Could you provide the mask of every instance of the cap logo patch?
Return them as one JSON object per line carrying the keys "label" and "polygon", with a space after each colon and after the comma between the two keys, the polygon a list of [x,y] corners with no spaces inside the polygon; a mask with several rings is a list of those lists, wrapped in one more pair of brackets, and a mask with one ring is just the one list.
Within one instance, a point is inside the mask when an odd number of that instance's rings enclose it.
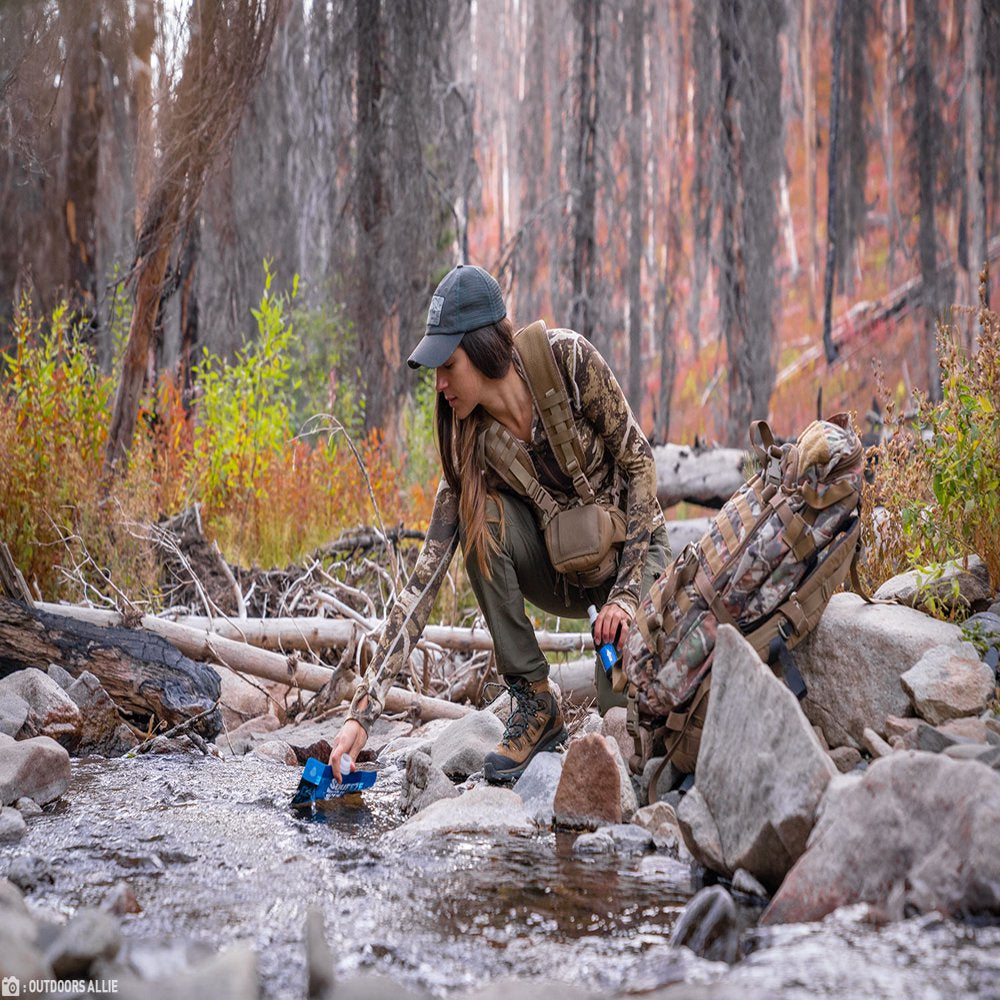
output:
{"label": "cap logo patch", "polygon": [[440,324],[440,319],[442,310],[444,303],[444,296],[432,296],[428,312],[427,322],[426,326],[436,326]]}

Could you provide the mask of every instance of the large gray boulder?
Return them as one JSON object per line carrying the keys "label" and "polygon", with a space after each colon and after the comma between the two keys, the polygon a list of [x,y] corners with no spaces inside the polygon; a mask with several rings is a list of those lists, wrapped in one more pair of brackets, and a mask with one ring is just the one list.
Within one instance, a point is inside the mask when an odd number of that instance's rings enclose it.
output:
{"label": "large gray boulder", "polygon": [[435,741],[431,751],[431,760],[451,778],[463,779],[483,769],[485,756],[495,749],[504,732],[504,723],[492,712],[484,710],[470,713],[449,725]]}
{"label": "large gray boulder", "polygon": [[448,833],[531,834],[537,829],[519,796],[511,789],[481,785],[455,798],[440,799],[405,822],[387,835],[387,840],[392,843],[407,843],[435,838]]}
{"label": "large gray boulder", "polygon": [[935,647],[927,651],[916,664],[901,676],[900,681],[917,714],[934,726],[950,720],[981,713],[995,693],[995,677],[992,668],[980,660],[973,645],[965,642],[961,647]]}
{"label": "large gray boulder", "polygon": [[923,610],[933,607],[945,612],[956,610],[966,612],[970,609],[974,612],[984,611],[989,607],[992,597],[991,583],[987,567],[978,556],[971,556],[967,569],[959,559],[921,569],[916,569],[893,577],[880,586],[874,596],[879,599],[894,599],[903,604]]}
{"label": "large gray boulder", "polygon": [[512,788],[521,798],[529,815],[542,827],[548,827],[553,823],[555,795],[561,778],[565,755],[554,752],[541,752],[534,757]]}
{"label": "large gray boulder", "polygon": [[995,849],[1000,822],[1000,774],[977,762],[952,760],[946,756],[906,750],[874,762],[862,777],[844,776],[831,783],[807,850],[790,872],[761,920],[768,924],[818,920],[842,905],[865,902],[884,905],[891,894],[903,892],[902,904],[921,912],[940,911],[943,915],[978,914],[1000,915],[1000,853]]}
{"label": "large gray boulder", "polygon": [[958,626],[936,620],[903,605],[867,605],[859,595],[845,592],[833,595],[816,629],[795,649],[795,657],[809,689],[801,706],[809,719],[821,728],[830,747],[852,746],[860,750],[865,727],[885,737],[885,721],[888,715],[903,716],[909,711],[909,701],[898,679],[930,649],[937,646],[959,647],[964,639]]}
{"label": "large gray boulder", "polygon": [[65,791],[70,779],[70,766],[69,755],[66,749],[47,736],[40,736],[21,741],[0,743],[0,806],[10,805],[23,797],[31,798],[38,804],[43,805],[58,798]]}
{"label": "large gray boulder", "polygon": [[454,798],[460,795],[460,791],[447,776],[440,767],[434,764],[429,754],[415,749],[407,759],[404,779],[401,795],[401,810],[405,816],[416,814],[442,798]]}
{"label": "large gray boulder", "polygon": [[695,775],[695,786],[681,801],[677,816],[688,847],[698,859],[729,876],[742,867],[773,892],[805,848],[824,789],[836,770],[788,688],[763,664],[750,644],[732,626],[724,625],[718,630],[708,710]]}
{"label": "large gray boulder", "polygon": [[79,708],[58,683],[42,671],[34,668],[15,671],[0,680],[0,692],[16,695],[28,705],[28,714],[19,732],[10,734],[20,739],[41,736],[50,737],[71,751],[79,744],[83,719]]}

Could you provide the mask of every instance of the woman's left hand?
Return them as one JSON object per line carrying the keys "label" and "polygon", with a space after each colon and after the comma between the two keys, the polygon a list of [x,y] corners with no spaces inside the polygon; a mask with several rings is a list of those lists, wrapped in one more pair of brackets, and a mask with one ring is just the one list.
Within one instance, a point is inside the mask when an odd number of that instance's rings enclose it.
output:
{"label": "woman's left hand", "polygon": [[594,624],[593,631],[595,642],[599,646],[612,641],[620,651],[632,616],[616,603],[609,602],[602,607]]}

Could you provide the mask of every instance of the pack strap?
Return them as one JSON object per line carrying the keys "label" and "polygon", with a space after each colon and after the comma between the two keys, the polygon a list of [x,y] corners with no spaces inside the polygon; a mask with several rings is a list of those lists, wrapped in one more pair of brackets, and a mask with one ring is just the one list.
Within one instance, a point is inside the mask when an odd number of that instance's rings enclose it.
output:
{"label": "pack strap", "polygon": [[516,492],[529,498],[542,513],[545,525],[559,512],[559,507],[549,492],[539,483],[530,454],[506,427],[491,419],[486,429],[484,444],[487,460],[501,478]]}
{"label": "pack strap", "polygon": [[550,346],[544,322],[537,321],[515,334],[514,346],[523,364],[529,387],[543,423],[547,437],[562,471],[570,478],[579,497],[585,503],[594,503],[595,494],[584,472],[584,455],[566,389]]}
{"label": "pack strap", "polygon": [[681,713],[671,713],[668,719],[668,728],[673,729],[669,720],[680,720],[680,725],[669,745],[666,746],[664,758],[656,768],[650,780],[647,798],[650,805],[654,804],[657,800],[657,785],[660,777],[688,730],[698,708],[710,691],[712,675],[710,671],[700,683],[689,706]]}

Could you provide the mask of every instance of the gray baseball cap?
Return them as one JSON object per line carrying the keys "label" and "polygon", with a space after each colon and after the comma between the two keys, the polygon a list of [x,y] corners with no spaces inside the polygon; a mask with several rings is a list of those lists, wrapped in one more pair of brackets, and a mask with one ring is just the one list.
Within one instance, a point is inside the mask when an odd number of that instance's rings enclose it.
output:
{"label": "gray baseball cap", "polygon": [[415,369],[421,366],[437,368],[452,355],[466,333],[497,322],[506,316],[506,309],[499,284],[486,270],[476,265],[459,264],[442,279],[432,297],[428,312],[425,335],[407,360],[408,365]]}

